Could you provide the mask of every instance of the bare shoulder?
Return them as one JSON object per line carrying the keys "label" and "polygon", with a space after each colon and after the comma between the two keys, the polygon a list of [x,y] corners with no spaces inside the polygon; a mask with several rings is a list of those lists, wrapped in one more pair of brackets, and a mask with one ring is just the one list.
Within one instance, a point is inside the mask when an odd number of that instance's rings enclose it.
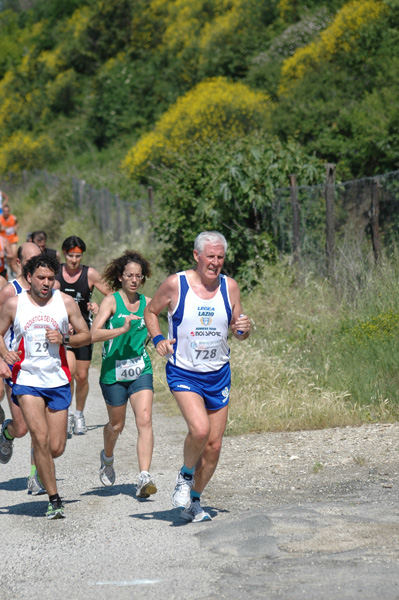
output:
{"label": "bare shoulder", "polygon": [[173,274],[165,279],[159,286],[155,294],[154,295],[153,299],[158,298],[156,297],[167,295],[178,289],[178,274]]}
{"label": "bare shoulder", "polygon": [[116,301],[114,293],[110,293],[109,295],[105,296],[101,302],[100,307],[100,309],[109,308],[116,308]]}
{"label": "bare shoulder", "polygon": [[16,310],[18,302],[18,298],[19,296],[14,295],[7,297],[5,301],[1,304],[2,310],[2,311],[10,313],[14,313]]}
{"label": "bare shoulder", "polygon": [[239,293],[239,288],[238,284],[236,280],[228,276],[226,276],[227,285],[229,293]]}
{"label": "bare shoulder", "polygon": [[172,311],[173,309],[178,297],[178,278],[177,274],[173,274],[164,280],[159,286],[148,305],[150,310],[158,313],[165,308],[169,307]]}
{"label": "bare shoulder", "polygon": [[88,267],[88,272],[87,272],[89,283],[93,283],[101,279],[101,275],[100,274],[96,269],[92,267]]}
{"label": "bare shoulder", "polygon": [[0,293],[0,306],[2,306],[8,299],[13,297],[16,296],[15,289],[13,285],[9,282],[5,284],[5,286],[1,288]]}
{"label": "bare shoulder", "polygon": [[63,301],[68,312],[71,310],[75,310],[75,308],[79,309],[78,306],[73,297],[63,292],[58,290],[61,295]]}

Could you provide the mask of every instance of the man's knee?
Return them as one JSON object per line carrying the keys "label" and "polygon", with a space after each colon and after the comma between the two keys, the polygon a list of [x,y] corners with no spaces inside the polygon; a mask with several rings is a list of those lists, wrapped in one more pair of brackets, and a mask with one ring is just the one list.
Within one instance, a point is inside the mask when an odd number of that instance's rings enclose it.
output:
{"label": "man's knee", "polygon": [[205,450],[209,456],[217,458],[220,454],[222,447],[222,440],[220,439],[215,439],[217,440],[209,441],[208,443]]}
{"label": "man's knee", "polygon": [[61,440],[54,444],[54,442],[51,447],[51,454],[54,459],[60,457],[63,453],[65,449],[66,442]]}
{"label": "man's knee", "polygon": [[75,374],[74,378],[76,382],[76,384],[80,386],[81,387],[83,387],[88,384],[88,373],[87,371],[81,372],[77,371]]}
{"label": "man's knee", "polygon": [[12,429],[12,434],[14,438],[20,438],[24,437],[27,433],[28,432],[28,428],[24,420],[25,419],[14,419],[13,418],[11,430]]}
{"label": "man's knee", "polygon": [[206,443],[209,437],[210,432],[210,428],[208,423],[204,422],[200,423],[190,426],[190,433],[192,437],[198,444],[202,444]]}
{"label": "man's knee", "polygon": [[117,435],[121,434],[124,428],[124,422],[117,422],[112,424],[108,422],[107,426],[108,430],[111,435]]}

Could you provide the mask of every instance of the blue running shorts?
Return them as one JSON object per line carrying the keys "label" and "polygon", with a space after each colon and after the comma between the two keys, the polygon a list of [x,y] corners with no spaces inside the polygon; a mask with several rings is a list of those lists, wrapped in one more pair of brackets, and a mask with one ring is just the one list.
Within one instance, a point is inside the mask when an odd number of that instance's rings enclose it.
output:
{"label": "blue running shorts", "polygon": [[51,388],[32,387],[30,386],[21,385],[14,383],[12,390],[12,401],[19,407],[17,396],[28,395],[42,397],[49,409],[56,411],[59,411],[67,409],[71,403],[71,391],[69,383],[59,387]]}
{"label": "blue running shorts", "polygon": [[200,373],[188,371],[175,366],[168,362],[166,366],[166,376],[169,387],[172,392],[193,392],[199,395],[204,399],[205,407],[209,410],[217,410],[225,406],[229,403],[229,399],[231,383],[231,375],[230,364],[226,363],[220,370],[210,372]]}
{"label": "blue running shorts", "polygon": [[117,382],[110,384],[105,384],[100,381],[100,385],[105,402],[110,405],[115,406],[122,406],[126,404],[131,395],[145,389],[153,391],[153,375],[148,373],[142,375],[136,380],[124,382]]}

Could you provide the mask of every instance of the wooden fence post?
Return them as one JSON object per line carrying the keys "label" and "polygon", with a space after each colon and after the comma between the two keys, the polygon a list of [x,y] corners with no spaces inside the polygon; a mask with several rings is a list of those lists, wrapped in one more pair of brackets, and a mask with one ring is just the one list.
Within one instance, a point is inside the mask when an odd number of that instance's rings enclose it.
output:
{"label": "wooden fence post", "polygon": [[378,262],[381,256],[381,244],[379,228],[379,211],[380,207],[379,202],[379,183],[378,179],[374,179],[372,183],[372,190],[371,213],[371,219],[372,241],[373,246],[374,258],[376,263]]}
{"label": "wooden fence post", "polygon": [[300,255],[300,206],[298,200],[298,192],[296,178],[294,174],[289,175],[290,183],[290,190],[292,209],[293,242],[292,248],[293,252],[293,264],[298,264]]}
{"label": "wooden fence post", "polygon": [[336,164],[326,164],[326,185],[325,189],[326,211],[326,260],[327,274],[330,279],[334,279],[335,267],[335,233],[334,210],[335,182],[335,172]]}
{"label": "wooden fence post", "polygon": [[115,201],[116,219],[116,223],[114,239],[117,240],[121,240],[122,234],[122,221],[121,208],[121,204],[120,199],[118,195],[115,195]]}
{"label": "wooden fence post", "polygon": [[85,183],[87,183],[83,180],[80,180],[79,183],[78,192],[79,210],[82,210],[84,204],[85,188]]}
{"label": "wooden fence post", "polygon": [[150,213],[152,213],[153,207],[153,188],[152,186],[148,186],[148,199],[149,203]]}
{"label": "wooden fence post", "polygon": [[125,210],[125,220],[124,218],[125,225],[125,233],[129,235],[131,234],[132,230],[131,222],[130,207],[128,203],[124,201],[123,205]]}

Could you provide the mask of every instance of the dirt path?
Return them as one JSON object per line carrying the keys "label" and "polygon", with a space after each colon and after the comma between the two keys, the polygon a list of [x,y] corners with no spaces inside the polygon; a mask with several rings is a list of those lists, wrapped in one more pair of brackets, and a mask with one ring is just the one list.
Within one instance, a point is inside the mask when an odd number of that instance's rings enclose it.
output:
{"label": "dirt path", "polygon": [[103,488],[98,478],[99,454],[102,447],[102,427],[106,420],[106,411],[98,385],[98,371],[92,368],[90,393],[86,414],[89,434],[68,441],[66,452],[57,462],[57,476],[61,495],[65,498],[67,519],[48,523],[44,516],[46,499],[26,495],[26,480],[29,470],[29,437],[15,441],[13,459],[6,465],[0,465],[0,509],[3,553],[0,599],[60,600],[71,598],[121,600],[145,596],[147,600],[182,598],[194,599],[243,598],[340,600],[344,598],[381,599],[399,599],[399,455],[399,425],[378,425],[310,432],[251,435],[225,439],[219,467],[204,496],[204,503],[214,519],[210,523],[184,524],[169,502],[177,471],[181,464],[185,425],[180,417],[167,417],[156,405],[154,419],[156,442],[152,471],[156,478],[159,491],[153,500],[139,501],[135,498],[137,467],[133,416],[129,415],[126,428],[117,446],[115,456],[116,482],[114,488]]}

